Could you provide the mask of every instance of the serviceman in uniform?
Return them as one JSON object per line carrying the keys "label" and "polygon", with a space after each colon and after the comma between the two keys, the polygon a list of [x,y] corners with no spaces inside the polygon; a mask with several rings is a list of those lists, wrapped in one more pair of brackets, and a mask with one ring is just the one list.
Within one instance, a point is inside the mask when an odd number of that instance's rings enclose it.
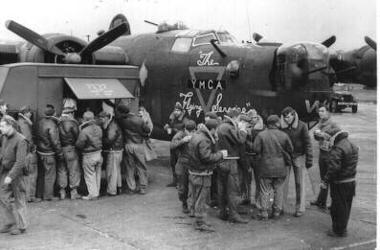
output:
{"label": "serviceman in uniform", "polygon": [[[124,158],[127,175],[127,183],[128,187],[131,191],[136,192],[140,194],[145,194],[148,184],[148,173],[146,161],[146,146],[145,141],[149,136],[151,130],[148,122],[141,117],[133,113],[131,113],[127,105],[122,103],[117,106],[117,112],[118,122],[123,132],[124,137],[125,149],[125,156]],[[137,175],[139,183],[137,185],[136,182],[135,175]]]}
{"label": "serviceman in uniform", "polygon": [[54,187],[56,179],[56,171],[57,161],[59,162],[63,161],[63,156],[62,149],[59,137],[58,127],[57,125],[59,120],[55,117],[56,113],[54,106],[50,104],[47,104],[44,112],[45,116],[41,118],[38,124],[37,138],[37,152],[40,158],[40,161],[42,164],[44,172],[44,186],[43,199],[48,201],[57,200],[58,198],[54,196]]}
{"label": "serviceman in uniform", "polygon": [[103,132],[103,151],[106,155],[106,165],[107,187],[107,195],[114,196],[121,193],[122,183],[121,170],[121,166],[123,155],[123,150],[124,146],[122,130],[113,117],[111,117],[111,114],[103,111],[98,115],[102,122]]}
{"label": "serviceman in uniform", "polygon": [[249,119],[250,126],[247,130],[246,153],[248,160],[249,167],[252,169],[253,179],[255,183],[253,187],[254,187],[254,200],[253,204],[254,204],[256,208],[260,208],[259,201],[260,187],[258,166],[256,154],[253,147],[254,141],[258,133],[264,130],[265,126],[261,117],[257,113],[255,109],[251,109],[247,112],[247,116]]}
{"label": "serviceman in uniform", "polygon": [[83,115],[83,122],[80,126],[80,132],[78,138],[76,142],[76,147],[81,151],[82,155],[82,165],[84,173],[84,177],[88,191],[88,195],[81,198],[87,200],[96,200],[99,196],[101,177],[101,167],[103,162],[102,153],[102,138],[103,134],[102,130],[96,123],[94,119],[94,113],[90,111],[86,111]]}
{"label": "serviceman in uniform", "polygon": [[196,129],[196,123],[192,120],[188,120],[185,125],[185,129],[178,131],[171,141],[170,146],[170,150],[178,152],[178,159],[175,168],[176,175],[178,179],[178,184],[177,186],[179,199],[182,203],[182,211],[185,213],[189,213],[188,203],[187,203],[189,191],[189,178],[188,169],[189,153],[190,155],[188,144],[190,140]]}
{"label": "serviceman in uniform", "polygon": [[0,204],[4,212],[6,222],[2,229],[0,229],[0,233],[9,233],[13,235],[17,235],[25,232],[27,225],[26,187],[27,182],[26,180],[28,172],[25,164],[28,151],[28,144],[25,138],[22,134],[18,133],[16,129],[17,125],[16,121],[12,117],[5,115],[1,118],[0,125],[0,130],[2,134],[1,139],[1,147],[0,188]]}
{"label": "serviceman in uniform", "polygon": [[347,237],[347,226],[350,215],[353,197],[355,194],[356,183],[355,179],[358,160],[359,156],[358,155],[359,150],[357,146],[352,143],[348,138],[348,133],[340,130],[339,128],[334,130],[329,130],[327,133],[331,136],[330,141],[332,145],[327,163],[327,171],[322,180],[322,188],[326,188],[329,184],[331,189],[330,195],[332,202],[330,212],[332,220],[332,229],[327,232],[328,235],[332,237]]}
{"label": "serviceman in uniform", "polygon": [[77,191],[80,183],[81,177],[81,172],[79,158],[75,145],[79,135],[79,124],[74,118],[74,114],[75,110],[71,107],[67,107],[63,110],[58,126],[59,132],[62,148],[64,160],[58,166],[58,173],[57,171],[58,179],[58,185],[60,189],[60,199],[65,199],[66,195],[66,189],[69,181],[70,192],[70,196],[72,200],[81,198]]}
{"label": "serviceman in uniform", "polygon": [[303,122],[299,120],[297,112],[291,107],[287,107],[282,110],[281,115],[281,130],[287,133],[292,142],[294,148],[293,155],[293,165],[289,169],[284,185],[284,196],[283,203],[285,207],[287,201],[288,191],[288,187],[290,175],[290,170],[293,169],[295,182],[296,194],[296,210],[294,214],[295,217],[299,217],[303,215],[305,211],[306,193],[305,180],[307,173],[308,175],[307,169],[311,168],[313,163],[312,154],[312,147],[308,129],[307,125]]}
{"label": "serviceman in uniform", "polygon": [[[333,121],[329,112],[328,111],[326,106],[323,105],[319,107],[318,112],[320,120],[314,133],[314,137],[319,143],[319,165],[320,175],[321,181],[326,174],[327,168],[327,163],[330,149],[331,149],[330,137],[329,133],[334,130],[339,129],[339,126]],[[328,194],[328,186],[325,188],[321,188],[317,199],[309,204],[317,206],[322,209],[326,209],[327,198]]]}
{"label": "serviceman in uniform", "polygon": [[210,119],[203,125],[201,125],[197,132],[192,136],[188,145],[190,155],[189,162],[189,180],[192,186],[192,196],[194,207],[196,220],[194,225],[196,230],[205,231],[214,231],[213,227],[206,221],[207,209],[206,203],[209,196],[211,181],[212,170],[215,168],[216,164],[222,161],[223,157],[227,156],[226,151],[222,152],[216,150],[216,143],[215,139],[216,133],[216,129],[218,125],[218,121],[214,119]]}
{"label": "serviceman in uniform", "polygon": [[[174,105],[174,109],[170,115],[169,118],[169,124],[164,125],[164,128],[167,132],[170,135],[174,135],[179,131],[184,129],[186,119],[186,113],[183,109],[182,105],[178,102]],[[171,183],[167,184],[167,187],[176,187],[177,185],[177,177],[175,171],[175,166],[178,159],[178,156],[175,151],[170,150],[170,159],[169,163],[172,171],[172,174],[173,178]]]}
{"label": "serviceman in uniform", "polygon": [[[239,201],[240,192],[239,183],[238,160],[239,158],[241,145],[245,143],[247,134],[246,127],[238,127],[238,119],[239,113],[237,109],[232,109],[224,117],[224,121],[219,126],[217,130],[218,140],[217,147],[221,150],[227,150],[229,156],[235,158],[221,162],[218,171],[218,196],[219,216],[222,220],[226,220],[229,218],[231,222],[240,223],[248,223],[248,220],[243,219],[238,213],[237,208]],[[227,206],[229,210],[227,213]]]}
{"label": "serviceman in uniform", "polygon": [[269,213],[271,204],[270,197],[273,192],[274,194],[273,203],[272,207],[273,211],[272,217],[276,219],[281,216],[283,205],[282,203],[283,199],[283,185],[291,164],[292,159],[293,147],[290,139],[286,133],[280,130],[280,118],[276,115],[270,115],[267,120],[267,128],[256,136],[254,143],[254,151],[258,156],[258,160],[260,176],[260,214],[258,215],[258,219],[263,220],[267,220],[269,217]]}
{"label": "serviceman in uniform", "polygon": [[26,190],[27,198],[28,202],[39,202],[42,200],[36,197],[37,182],[38,172],[38,159],[36,151],[36,147],[34,143],[33,132],[33,123],[31,119],[32,117],[32,113],[29,106],[24,106],[19,109],[17,124],[21,134],[24,135],[28,143],[28,147],[29,151],[26,158],[27,169],[29,169],[27,180],[27,186]]}

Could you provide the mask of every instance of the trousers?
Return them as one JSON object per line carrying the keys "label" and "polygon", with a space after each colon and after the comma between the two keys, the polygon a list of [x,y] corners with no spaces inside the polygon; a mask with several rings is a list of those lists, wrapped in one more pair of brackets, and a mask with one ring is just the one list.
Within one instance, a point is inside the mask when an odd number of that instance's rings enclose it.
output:
{"label": "trousers", "polygon": [[88,191],[89,195],[91,198],[95,198],[99,196],[101,177],[101,168],[103,160],[100,150],[96,152],[83,154],[83,160],[82,165],[83,163],[84,177],[85,181]]}
{"label": "trousers", "polygon": [[[26,176],[20,176],[13,180],[12,180],[11,184],[7,185],[4,184],[4,180],[8,173],[6,172],[1,175],[0,181],[0,205],[3,209],[4,216],[6,220],[6,224],[15,224],[18,229],[27,229],[27,212],[26,189],[27,181]],[[12,202],[12,196],[15,199]]]}
{"label": "trousers", "polygon": [[66,188],[68,184],[68,179],[69,181],[69,186],[71,190],[75,189],[79,186],[81,177],[81,173],[80,168],[79,159],[78,155],[74,146],[67,146],[62,148],[64,159],[64,161],[58,163],[57,180],[58,185],[60,189],[64,189]]}
{"label": "trousers", "polygon": [[54,153],[50,155],[40,154],[40,160],[42,164],[44,172],[44,184],[43,199],[49,199],[53,198],[54,194],[54,187],[56,179],[56,161]]}
{"label": "trousers", "polygon": [[194,212],[196,219],[196,221],[198,225],[202,224],[206,224],[207,210],[207,205],[206,203],[209,196],[211,184],[211,175],[208,175],[202,176],[190,174],[189,176],[189,180],[192,186],[192,196],[191,194],[194,204]]}
{"label": "trousers", "polygon": [[29,172],[27,177],[25,177],[26,181],[26,194],[27,200],[31,200],[35,198],[36,196],[37,183],[38,171],[38,158],[36,152],[30,152],[26,157],[26,164],[28,165],[27,168]]}
{"label": "trousers", "polygon": [[107,193],[111,194],[112,195],[116,195],[117,193],[117,188],[121,188],[122,186],[121,169],[121,164],[123,155],[123,151],[119,150],[121,151],[111,151],[107,152],[106,161],[106,165],[107,187]]}
{"label": "trousers", "polygon": [[[145,157],[144,145],[136,144],[126,144],[125,149],[125,164],[127,175],[127,180],[126,180],[129,190],[135,191],[137,187],[142,190],[146,190],[148,183],[148,175],[146,162]],[[136,180],[135,175],[138,179],[138,185],[136,185]]]}
{"label": "trousers", "polygon": [[[319,164],[320,176],[321,180],[323,179],[327,172],[328,166],[328,157],[329,153],[325,151],[321,150],[320,149],[319,160]],[[325,188],[326,189],[321,188],[318,196],[317,201],[321,206],[326,206],[328,194],[328,191],[329,187]]]}
{"label": "trousers", "polygon": [[267,214],[270,209],[271,205],[270,199],[273,193],[273,203],[272,207],[275,212],[279,212],[282,210],[283,204],[283,186],[285,179],[285,177],[277,178],[270,178],[264,177],[266,178],[260,178],[260,211],[263,212],[267,212]]}
{"label": "trousers", "polygon": [[305,155],[301,155],[303,156],[299,156],[294,159],[294,165],[290,167],[284,183],[283,196],[283,204],[284,208],[287,202],[289,181],[290,177],[291,169],[293,170],[295,182],[296,196],[296,211],[305,212],[306,194],[305,182],[307,171],[306,167],[305,166]]}
{"label": "trousers", "polygon": [[187,204],[187,202],[189,195],[189,178],[188,167],[178,161],[175,167],[175,171],[177,178],[177,188],[179,200],[185,205]]}
{"label": "trousers", "polygon": [[228,160],[220,163],[218,174],[218,203],[221,213],[225,213],[228,206],[229,212],[232,217],[237,215],[237,206],[240,199],[239,197],[240,191],[239,185],[240,183],[239,181],[238,164],[236,160]]}
{"label": "trousers", "polygon": [[335,233],[340,234],[346,233],[347,229],[347,225],[349,220],[351,209],[353,197],[355,194],[355,188],[356,184],[355,181],[346,183],[334,184],[330,184],[331,190],[330,194],[332,202],[330,213],[332,221],[332,228]]}

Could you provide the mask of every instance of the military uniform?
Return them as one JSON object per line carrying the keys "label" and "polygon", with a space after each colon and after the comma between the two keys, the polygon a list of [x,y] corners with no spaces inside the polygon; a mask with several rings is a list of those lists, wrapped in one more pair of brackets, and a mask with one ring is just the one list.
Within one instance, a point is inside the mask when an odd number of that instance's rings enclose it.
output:
{"label": "military uniform", "polygon": [[[15,131],[10,136],[3,135],[1,139],[1,146],[0,191],[0,204],[4,211],[5,219],[7,219],[5,227],[0,232],[8,232],[15,224],[17,229],[14,229],[13,234],[18,234],[24,232],[27,227],[27,209],[26,205],[27,171],[25,165],[25,161],[28,149],[27,141],[24,136]],[[4,184],[5,177],[10,177],[12,181],[9,185]],[[14,197],[14,203],[11,202]]]}
{"label": "military uniform", "polygon": [[37,149],[39,157],[43,167],[44,173],[44,185],[43,200],[52,200],[54,197],[54,187],[56,179],[56,169],[57,161],[55,160],[62,161],[62,151],[57,124],[58,120],[52,114],[44,117],[39,121],[38,126],[37,137],[38,135],[37,144]]}
{"label": "military uniform", "polygon": [[[240,184],[238,168],[238,162],[235,158],[231,160],[227,160],[220,163],[217,176],[218,176],[218,203],[220,211],[220,217],[223,219],[227,219],[227,206],[229,209],[229,215],[231,220],[237,222],[246,222],[240,216],[237,211],[237,206],[239,201],[240,189],[239,183]],[[218,135],[218,150],[227,150],[229,156],[239,158],[241,146],[245,143],[247,134],[246,131],[240,130],[235,122],[229,117],[225,116],[224,123],[220,124],[217,131]]]}
{"label": "military uniform", "polygon": [[102,149],[102,129],[97,125],[95,123],[92,112],[85,112],[84,115],[86,121],[80,127],[81,131],[76,142],[76,146],[82,153],[83,158],[82,161],[84,176],[88,191],[89,195],[81,198],[88,200],[94,199],[98,198],[100,189],[101,173],[101,168],[103,161],[101,153]]}
{"label": "military uniform", "polygon": [[216,143],[214,138],[206,126],[202,126],[192,137],[188,144],[189,160],[189,180],[192,186],[192,200],[194,204],[194,208],[196,220],[195,225],[196,229],[203,230],[211,230],[211,229],[206,221],[207,209],[206,203],[209,196],[211,184],[211,177],[213,168],[215,168],[215,164],[221,161],[223,157],[222,153],[216,151]]}

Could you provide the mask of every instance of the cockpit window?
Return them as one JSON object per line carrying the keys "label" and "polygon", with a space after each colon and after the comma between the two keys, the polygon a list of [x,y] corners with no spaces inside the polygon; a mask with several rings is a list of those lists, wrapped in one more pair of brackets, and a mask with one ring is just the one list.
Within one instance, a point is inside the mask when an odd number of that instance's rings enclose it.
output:
{"label": "cockpit window", "polygon": [[174,52],[180,52],[184,53],[189,51],[191,45],[192,39],[193,38],[183,37],[179,37],[178,39],[177,37],[173,45],[171,50]]}
{"label": "cockpit window", "polygon": [[210,34],[206,34],[195,37],[193,41],[193,46],[197,46],[201,45],[210,44],[210,40],[215,39],[216,39],[215,34],[213,33],[208,33]]}
{"label": "cockpit window", "polygon": [[230,34],[226,32],[217,32],[218,39],[220,43],[231,44],[237,44],[237,40]]}

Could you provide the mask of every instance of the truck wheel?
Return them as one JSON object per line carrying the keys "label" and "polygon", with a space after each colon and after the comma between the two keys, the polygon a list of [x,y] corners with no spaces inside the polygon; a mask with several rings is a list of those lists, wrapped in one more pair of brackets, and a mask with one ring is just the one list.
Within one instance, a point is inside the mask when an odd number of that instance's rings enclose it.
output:
{"label": "truck wheel", "polygon": [[334,113],[338,112],[338,105],[336,100],[333,100],[330,105],[330,110],[333,114]]}
{"label": "truck wheel", "polygon": [[352,106],[352,113],[357,113],[358,108],[357,104],[356,106]]}

